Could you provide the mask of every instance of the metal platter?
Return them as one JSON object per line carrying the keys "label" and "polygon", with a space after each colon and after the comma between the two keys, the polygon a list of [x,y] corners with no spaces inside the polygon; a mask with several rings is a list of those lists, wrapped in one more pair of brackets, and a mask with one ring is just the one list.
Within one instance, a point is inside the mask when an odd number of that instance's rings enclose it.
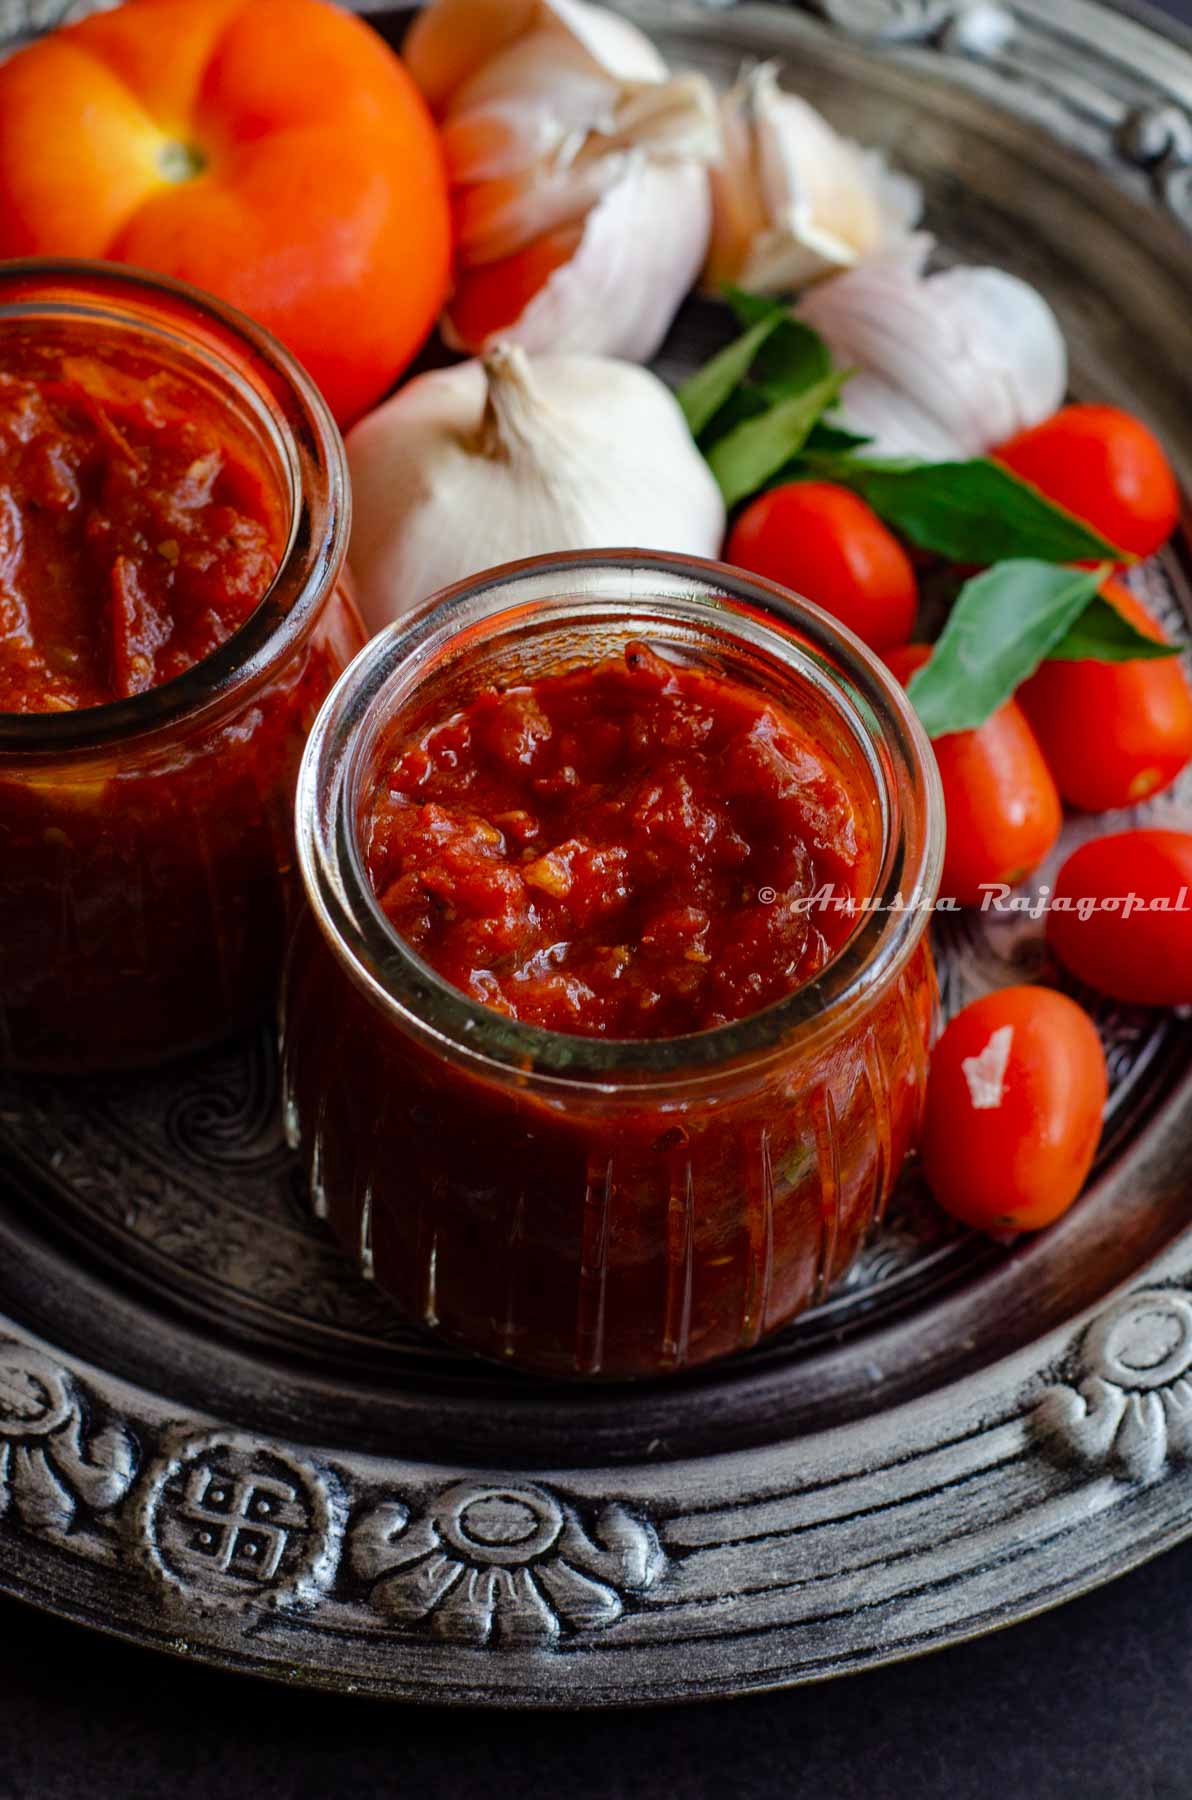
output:
{"label": "metal platter", "polygon": [[[281,1138],[273,1038],[265,1029],[200,1061],[123,1082],[0,1084],[0,1590],[72,1618],[195,1659],[347,1692],[493,1705],[608,1705],[725,1694],[814,1679],[916,1652],[1008,1622],[1106,1579],[1192,1530],[1192,1021],[1104,1005],[1097,1014],[1114,1072],[1109,1130],[1091,1191],[1042,1238],[1003,1247],[950,1228],[909,1178],[883,1232],[826,1305],[753,1354],[681,1380],[630,1387],[551,1387],[451,1355],[406,1331],[315,1224]],[[959,6],[940,0],[820,0],[816,6],[639,9],[671,59],[729,80],[743,56],[776,56],[835,119],[924,178],[931,224],[951,253],[1007,265],[1038,281],[1064,316],[1080,395],[1120,401],[1149,415],[1192,478],[1192,382],[1187,309],[1192,277],[1192,42],[1087,0]],[[947,920],[938,944],[948,1004],[1008,979],[1048,978],[1037,920],[989,913]],[[1192,565],[1183,546],[1146,576],[1153,604],[1192,625]],[[661,363],[673,375],[700,358],[714,322],[698,301],[682,316]],[[1149,810],[1192,823],[1192,781]],[[2,31],[30,9],[6,7]]]}

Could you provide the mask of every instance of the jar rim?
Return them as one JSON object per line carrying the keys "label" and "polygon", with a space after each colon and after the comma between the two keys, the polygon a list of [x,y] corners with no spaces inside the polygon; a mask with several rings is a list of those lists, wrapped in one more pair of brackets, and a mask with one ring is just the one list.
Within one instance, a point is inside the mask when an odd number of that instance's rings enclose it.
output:
{"label": "jar rim", "polygon": [[[899,682],[857,638],[820,609],[773,584],[711,560],[627,549],[543,556],[501,566],[444,590],[379,633],[354,659],[326,700],[306,745],[299,776],[296,816],[299,864],[309,902],[325,939],[352,977],[395,1021],[452,1059],[562,1083],[698,1079],[771,1053],[788,1055],[795,1042],[835,1028],[861,1004],[870,1004],[896,978],[920,940],[939,888],[943,850],[943,800],[930,743]],[[714,620],[742,643],[767,651],[804,679],[809,671],[806,639],[838,691],[838,710],[848,721],[844,700],[855,705],[912,791],[914,807],[901,805],[896,792],[885,793],[887,827],[873,904],[820,973],[789,995],[738,1020],[684,1036],[628,1039],[565,1033],[510,1018],[470,998],[421,958],[386,918],[366,874],[357,825],[363,761],[385,692],[411,659],[458,638],[461,628],[508,619],[523,621],[535,603],[564,599],[569,618],[583,601],[633,615],[634,635],[649,635],[649,616]],[[908,893],[917,904],[890,904]]]}
{"label": "jar rim", "polygon": [[[222,645],[182,673],[143,692],[105,704],[59,712],[0,712],[0,754],[36,757],[104,750],[178,724],[208,723],[266,682],[315,622],[324,598],[341,569],[350,531],[351,495],[343,439],[322,393],[295,358],[272,333],[233,306],[185,282],[126,264],[100,260],[27,258],[0,264],[0,321],[53,310],[56,316],[135,328],[168,343],[181,364],[188,360],[233,388],[277,449],[288,488],[289,531],[274,578],[252,613]],[[247,357],[264,394],[237,370],[235,356]]]}

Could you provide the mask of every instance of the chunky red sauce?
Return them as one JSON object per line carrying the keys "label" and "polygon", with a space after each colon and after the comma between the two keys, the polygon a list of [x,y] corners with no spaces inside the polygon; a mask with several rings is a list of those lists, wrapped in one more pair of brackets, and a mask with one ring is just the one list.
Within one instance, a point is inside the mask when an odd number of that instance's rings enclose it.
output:
{"label": "chunky red sauce", "polygon": [[[213,707],[196,706],[142,734],[113,733],[97,714],[93,743],[77,751],[11,741],[12,727],[36,728],[38,716],[13,722],[0,754],[0,1067],[82,1070],[147,1063],[220,1037],[272,1004],[293,901],[292,798],[301,749],[323,699],[363,639],[351,597],[337,582],[310,623],[239,697],[233,676]],[[283,424],[279,409],[264,420],[241,398],[255,365],[209,354],[186,305],[157,303],[149,328],[62,316],[36,324],[6,314],[0,322],[0,740],[5,717],[97,708],[169,681],[211,656],[249,617],[270,587],[289,533],[293,494],[270,427]]]}
{"label": "chunky red sauce", "polygon": [[625,1038],[673,1036],[721,1025],[774,1003],[814,976],[834,954],[854,923],[846,911],[806,904],[824,883],[842,897],[859,893],[872,852],[865,801],[790,715],[738,682],[664,660],[641,643],[624,656],[478,697],[454,716],[391,751],[371,805],[365,837],[369,875],[388,918],[425,959],[470,996],[516,1018],[560,1031]]}
{"label": "chunky red sauce", "polygon": [[279,563],[281,523],[262,474],[238,453],[226,414],[218,416],[197,386],[182,389],[175,374],[139,367],[136,359],[113,348],[101,353],[7,332],[0,340],[0,712],[68,711],[122,699],[172,679],[219,648],[261,602]]}

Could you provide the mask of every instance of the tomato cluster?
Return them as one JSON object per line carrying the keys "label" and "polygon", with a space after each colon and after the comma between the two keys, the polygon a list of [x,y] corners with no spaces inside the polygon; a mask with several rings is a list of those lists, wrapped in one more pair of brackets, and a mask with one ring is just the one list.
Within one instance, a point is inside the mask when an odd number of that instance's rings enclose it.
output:
{"label": "tomato cluster", "polygon": [[[978,904],[992,887],[1017,885],[1041,866],[1058,841],[1064,805],[1096,813],[1135,806],[1169,786],[1192,759],[1192,686],[1180,659],[1048,660],[978,728],[935,738],[947,817],[943,892],[965,905]],[[969,1224],[1000,1232],[1039,1228],[1059,1216],[1079,1194],[1095,1153],[1108,1082],[1095,1026],[1075,1002],[1048,988],[1017,986],[967,1006],[949,1025],[934,1053],[923,1137],[925,1175],[941,1205]],[[1118,832],[1086,843],[1063,865],[1048,903],[1047,944],[1057,962],[1088,987],[1132,1004],[1192,1006],[1192,832],[1150,829]],[[790,482],[761,495],[742,512],[727,541],[727,560],[792,588],[828,611],[876,651],[904,685],[933,655],[929,645],[910,641],[919,600],[913,561],[891,531],[858,495],[824,481]],[[1161,446],[1143,423],[1110,406],[1072,405],[994,451],[994,459],[1133,559],[1152,555],[1174,531],[1180,514],[1178,486]],[[1110,578],[1102,596],[1136,631],[1162,641],[1160,626],[1123,581]]]}

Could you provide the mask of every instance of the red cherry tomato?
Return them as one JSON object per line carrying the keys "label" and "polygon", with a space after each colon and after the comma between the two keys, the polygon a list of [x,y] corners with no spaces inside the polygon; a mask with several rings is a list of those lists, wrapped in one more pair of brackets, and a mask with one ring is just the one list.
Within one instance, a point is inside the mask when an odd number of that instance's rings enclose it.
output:
{"label": "red cherry tomato", "polygon": [[[1134,805],[1169,785],[1192,758],[1192,686],[1178,658],[1159,661],[1136,660],[1119,663],[1048,661],[1020,688],[1016,697],[1031,722],[1062,797],[1071,804],[1093,812]],[[1114,607],[1146,634],[1162,641],[1162,633],[1142,604],[1119,582],[1110,580],[1101,591]]]}
{"label": "red cherry tomato", "polygon": [[[943,788],[948,825],[941,893],[968,905],[982,902],[986,885],[1001,883],[1014,886],[1040,865],[1057,840],[1062,822],[1062,807],[1057,789],[1026,717],[1013,699],[1003,704],[979,729],[941,736],[933,743]],[[884,660],[902,683],[931,657],[931,647],[915,643],[885,654]]]}
{"label": "red cherry tomato", "polygon": [[797,482],[779,486],[759,496],[746,507],[730,532],[725,549],[726,561],[785,586],[829,612],[872,648],[880,650],[906,640],[913,628],[918,600],[916,577],[906,552],[870,507],[849,490],[829,483]]}
{"label": "red cherry tomato", "polygon": [[1172,469],[1158,440],[1140,420],[1112,406],[1072,405],[1002,445],[992,453],[995,459],[1093,528],[1116,547],[1142,558],[1155,552],[1171,535],[1179,519],[1179,493]]}
{"label": "red cherry tomato", "polygon": [[1078,848],[1065,862],[1057,877],[1047,916],[1047,941],[1057,958],[1081,980],[1101,992],[1130,1003],[1164,1006],[1192,1004],[1192,833],[1158,829],[1137,829],[1096,839]]}
{"label": "red cherry tomato", "polygon": [[1018,986],[998,991],[968,1005],[948,1025],[932,1056],[921,1147],[927,1180],[940,1206],[967,1224],[993,1231],[1034,1230],[1051,1223],[1069,1207],[1082,1188],[1098,1144],[1108,1085],[1105,1058],[1096,1029],[1082,1009],[1067,997],[1042,987]]}

